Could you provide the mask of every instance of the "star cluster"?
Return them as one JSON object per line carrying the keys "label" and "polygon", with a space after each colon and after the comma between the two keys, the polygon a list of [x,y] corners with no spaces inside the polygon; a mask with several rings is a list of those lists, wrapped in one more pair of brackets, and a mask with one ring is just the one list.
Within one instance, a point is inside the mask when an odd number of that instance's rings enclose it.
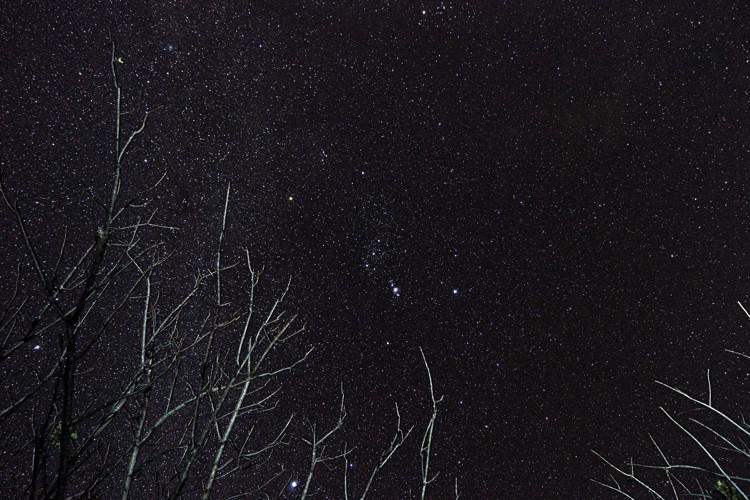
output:
{"label": "star cluster", "polygon": [[[155,110],[142,142],[132,152],[134,190],[168,172],[159,212],[166,224],[183,228],[174,272],[180,276],[210,265],[227,181],[233,186],[226,247],[246,247],[278,284],[293,275],[292,296],[313,335],[318,355],[292,384],[295,397],[284,403],[334,412],[339,383],[343,379],[361,442],[381,443],[394,401],[406,409],[404,419],[425,420],[427,388],[418,347],[430,360],[436,392],[444,396],[435,434],[436,491],[451,491],[455,476],[466,498],[606,498],[589,479],[607,472],[589,449],[620,458],[647,453],[649,423],[662,430],[657,409],[666,395],[652,385],[655,378],[700,385],[701,367],[722,362],[721,349],[746,346],[747,332],[734,303],[747,295],[750,200],[748,196],[750,52],[745,8],[729,1],[722,7],[693,3],[645,6],[581,2],[342,2],[307,0],[298,2],[156,2],[146,3],[74,2],[37,8],[11,1],[0,29],[5,42],[1,101],[4,179],[27,201],[29,224],[42,232],[52,260],[62,224],[84,226],[96,209],[91,195],[108,177],[102,166],[110,154],[113,96],[109,66],[109,33],[117,42],[130,127],[145,110]],[[418,474],[418,458],[407,453],[384,470],[376,498],[404,498]],[[17,241],[10,216],[3,214],[0,241]],[[47,345],[33,344],[26,359],[47,354]],[[298,491],[302,468],[286,487],[291,498]],[[724,386],[733,389],[740,380],[728,369]],[[353,474],[374,459],[362,451]],[[89,233],[70,234],[72,243],[84,244]],[[22,251],[8,243],[10,257]]]}

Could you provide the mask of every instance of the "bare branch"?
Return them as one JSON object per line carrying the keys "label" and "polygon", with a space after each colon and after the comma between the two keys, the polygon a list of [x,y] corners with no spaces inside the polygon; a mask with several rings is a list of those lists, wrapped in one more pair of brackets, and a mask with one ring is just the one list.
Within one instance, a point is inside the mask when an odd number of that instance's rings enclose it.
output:
{"label": "bare branch", "polygon": [[310,488],[315,469],[320,464],[346,456],[346,448],[343,453],[331,456],[325,454],[326,448],[325,442],[333,435],[341,429],[347,414],[345,406],[345,398],[342,383],[340,387],[341,397],[339,416],[337,422],[325,433],[320,437],[318,437],[316,424],[310,423],[311,437],[309,440],[305,439],[302,440],[309,445],[311,450],[310,461],[307,475],[300,499],[304,500],[310,492]]}
{"label": "bare branch", "polygon": [[437,478],[437,475],[430,477],[429,470],[431,454],[431,450],[434,428],[437,416],[437,404],[442,401],[443,397],[435,399],[434,391],[430,368],[423,351],[420,346],[420,351],[427,374],[428,378],[432,410],[431,416],[423,436],[420,448],[421,468],[422,475],[421,492],[420,500],[424,500],[426,492],[427,486]]}

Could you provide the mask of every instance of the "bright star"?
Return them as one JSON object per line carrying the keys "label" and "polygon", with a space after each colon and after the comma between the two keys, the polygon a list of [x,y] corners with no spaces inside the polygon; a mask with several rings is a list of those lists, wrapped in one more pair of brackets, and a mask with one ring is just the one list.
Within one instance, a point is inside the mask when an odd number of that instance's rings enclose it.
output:
{"label": "bright star", "polygon": [[292,488],[296,488],[298,486],[298,482],[295,480],[293,480],[290,484],[290,485]]}
{"label": "bright star", "polygon": [[459,290],[456,288],[455,287],[452,291],[453,294],[456,295],[458,294]]}

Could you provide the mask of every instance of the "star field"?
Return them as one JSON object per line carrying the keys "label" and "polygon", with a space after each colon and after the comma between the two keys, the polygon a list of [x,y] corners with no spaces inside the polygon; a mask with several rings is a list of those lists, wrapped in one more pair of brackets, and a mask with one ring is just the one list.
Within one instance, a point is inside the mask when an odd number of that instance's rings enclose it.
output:
{"label": "star field", "polygon": [[[127,181],[133,193],[168,173],[157,199],[160,223],[181,228],[169,237],[177,253],[161,283],[168,289],[212,266],[227,182],[232,184],[226,236],[227,260],[244,258],[244,248],[264,268],[271,288],[279,289],[291,275],[290,299],[306,324],[316,354],[285,381],[282,408],[332,423],[337,416],[340,381],[346,388],[350,443],[358,446],[350,459],[351,478],[360,482],[392,434],[394,401],[405,423],[423,426],[429,416],[429,395],[419,346],[428,358],[437,395],[444,395],[435,429],[432,498],[452,498],[455,477],[464,498],[610,498],[590,478],[606,479],[607,469],[589,450],[593,448],[613,460],[653,456],[648,432],[668,441],[679,434],[657,410],[672,397],[654,379],[703,392],[707,367],[723,382],[715,397],[728,398],[750,378],[748,365],[721,352],[727,348],[747,352],[747,320],[735,304],[748,298],[750,114],[750,15],[742,2],[616,5],[593,2],[339,2],[322,0],[206,3],[174,0],[167,2],[70,2],[36,6],[14,1],[0,20],[3,39],[0,100],[3,179],[22,203],[46,263],[54,262],[64,226],[86,228],[69,232],[69,243],[81,247],[93,239],[96,205],[91,199],[111,173],[102,166],[111,153],[113,96],[109,36],[116,41],[128,128],[138,125],[144,111],[153,110],[147,129],[129,154]],[[382,471],[371,498],[407,498],[420,479],[417,435]],[[0,214],[3,278],[10,282],[23,247],[11,213]],[[289,448],[274,459],[287,463],[290,477],[282,494],[295,499],[303,482],[307,456]],[[319,470],[322,498],[340,498],[340,464],[333,471]],[[23,360],[33,372],[56,346],[42,339],[30,346]],[[99,380],[115,382],[103,359],[90,366]],[[119,352],[113,336],[102,349]]]}

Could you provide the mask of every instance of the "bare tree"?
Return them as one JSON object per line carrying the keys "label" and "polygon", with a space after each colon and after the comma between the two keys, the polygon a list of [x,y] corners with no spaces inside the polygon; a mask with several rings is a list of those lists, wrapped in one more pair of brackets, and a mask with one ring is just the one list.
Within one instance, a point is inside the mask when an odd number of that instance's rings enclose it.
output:
{"label": "bare tree", "polygon": [[[398,405],[396,403],[395,410],[397,420],[395,432],[388,447],[382,451],[368,478],[368,480],[360,497],[360,500],[365,500],[369,492],[378,473],[390,460],[403,445],[413,430],[414,426],[412,426],[404,432],[401,426],[401,417]],[[352,450],[348,450],[345,443],[343,452],[344,462],[344,473],[343,482],[344,496],[345,500],[349,500],[348,475],[349,462],[346,455]]]}
{"label": "bare tree", "polygon": [[[703,417],[691,417],[681,422],[679,417],[662,406],[658,408],[704,458],[704,464],[687,464],[670,457],[649,433],[649,437],[663,464],[647,464],[637,463],[630,459],[625,465],[617,465],[591,449],[612,471],[609,482],[592,480],[607,489],[627,498],[641,498],[633,492],[644,492],[652,498],[663,499],[695,498],[733,500],[748,500],[750,493],[750,446],[746,443],[750,435],[750,425],[745,421],[744,416],[734,417],[720,407],[714,400],[710,370],[706,370],[707,394],[704,399],[657,380],[656,383],[672,391],[694,407],[682,413],[697,413]],[[731,354],[750,361],[749,355],[732,350],[725,350]],[[737,304],[750,320],[750,314],[741,302]]]}
{"label": "bare tree", "polygon": [[[0,314],[0,367],[11,373],[25,362],[25,353],[41,342],[57,344],[57,352],[46,356],[30,377],[14,377],[0,398],[0,422],[7,431],[0,439],[0,473],[13,479],[0,486],[0,496],[66,499],[117,495],[122,498],[198,496],[206,500],[216,495],[220,484],[246,484],[244,490],[221,490],[221,495],[265,497],[282,481],[286,466],[271,459],[279,448],[290,443],[295,415],[278,410],[284,377],[310,357],[314,348],[305,345],[305,325],[286,309],[291,278],[272,301],[259,292],[264,269],[253,267],[248,249],[237,256],[225,251],[227,221],[231,214],[231,185],[227,185],[216,238],[213,267],[199,271],[177,292],[163,283],[172,255],[165,238],[180,229],[160,222],[153,204],[166,172],[138,192],[127,183],[139,174],[125,165],[128,152],[148,125],[149,110],[129,134],[124,132],[121,88],[117,69],[123,61],[112,44],[110,64],[116,98],[111,183],[94,202],[100,209],[99,220],[89,228],[93,241],[75,255],[66,230],[52,266],[47,266],[34,235],[18,202],[0,176],[0,195],[17,225],[36,285],[30,287],[20,265],[16,269],[14,287]],[[331,453],[334,437],[342,430],[346,414],[343,385],[338,418],[330,429],[320,432],[316,423],[308,421],[310,460],[301,499],[311,495],[316,466],[340,460],[344,461],[344,496],[348,499],[347,456],[352,451],[344,441],[343,451]],[[429,474],[437,406],[430,367],[421,352],[428,378],[432,412],[421,442],[421,500],[433,478]],[[414,427],[402,430],[399,406],[394,437],[377,460],[360,497],[365,499],[377,475],[406,442]],[[102,388],[103,355],[114,365]],[[106,344],[118,342],[118,359],[107,352]]]}
{"label": "bare tree", "polygon": [[[348,456],[352,451],[345,442],[341,453],[326,455],[326,449],[330,447],[328,442],[335,434],[343,429],[346,413],[344,391],[342,385],[339,418],[331,428],[323,433],[319,433],[315,423],[308,423],[311,438],[302,440],[311,448],[310,463],[304,487],[300,498],[304,500],[310,492],[310,485],[317,465],[326,465],[333,461],[343,459],[343,491],[345,500],[349,500],[350,494],[348,473],[349,465]],[[426,498],[427,486],[435,480],[437,475],[431,477],[429,472],[433,434],[437,416],[437,404],[442,401],[442,397],[435,399],[431,370],[423,351],[420,347],[420,352],[428,379],[431,404],[430,417],[424,431],[419,450],[421,465],[420,500]],[[414,425],[403,431],[400,409],[396,403],[395,408],[396,420],[396,428],[389,444],[382,451],[375,463],[359,498],[365,500],[371,489],[378,474],[394,456],[405,443],[414,429]],[[456,500],[459,496],[457,477],[454,486]]]}
{"label": "bare tree", "polygon": [[[282,310],[290,283],[262,316],[255,304],[262,271],[252,268],[248,251],[245,263],[222,264],[222,247],[231,191],[227,188],[214,269],[199,272],[185,295],[168,307],[153,282],[169,256],[163,242],[146,233],[177,229],[154,222],[156,211],[144,214],[165,174],[150,187],[126,200],[122,196],[125,177],[136,175],[123,167],[127,151],[146,127],[149,112],[128,136],[122,134],[122,93],[116,69],[122,61],[112,45],[111,68],[116,95],[114,149],[112,181],[92,243],[66,271],[63,256],[67,250],[65,237],[52,273],[45,269],[18,203],[12,200],[4,183],[0,183],[0,193],[16,221],[45,300],[25,325],[22,312],[32,303],[28,296],[19,301],[19,276],[15,292],[5,306],[2,323],[3,339],[0,361],[11,364],[14,355],[36,340],[56,337],[60,352],[43,375],[17,392],[7,394],[0,412],[4,425],[21,422],[31,414],[30,435],[21,440],[6,436],[6,445],[17,445],[16,455],[32,444],[34,450],[31,470],[22,489],[32,498],[63,498],[92,494],[106,482],[120,482],[123,500],[132,495],[134,484],[148,464],[157,464],[171,454],[177,457],[169,482],[168,495],[175,498],[200,484],[201,496],[208,499],[218,479],[240,471],[282,443],[293,416],[262,436],[246,425],[250,417],[274,409],[279,391],[278,377],[306,360],[313,348],[281,363],[277,352],[305,330],[296,317]],[[122,324],[140,300],[141,310],[136,343],[132,345],[135,357],[125,363],[130,369],[120,388],[84,397],[88,366],[97,343],[137,326]],[[232,303],[223,301],[221,274],[238,271],[245,267],[246,294]],[[189,307],[199,304],[205,313],[199,327],[187,333],[180,330]],[[209,461],[207,476],[199,481],[191,479],[197,461]],[[207,290],[214,278],[216,300],[211,304]],[[180,439],[165,446],[164,435],[167,431]],[[242,442],[234,447],[238,431],[243,433]],[[157,441],[161,451],[153,453]]]}

